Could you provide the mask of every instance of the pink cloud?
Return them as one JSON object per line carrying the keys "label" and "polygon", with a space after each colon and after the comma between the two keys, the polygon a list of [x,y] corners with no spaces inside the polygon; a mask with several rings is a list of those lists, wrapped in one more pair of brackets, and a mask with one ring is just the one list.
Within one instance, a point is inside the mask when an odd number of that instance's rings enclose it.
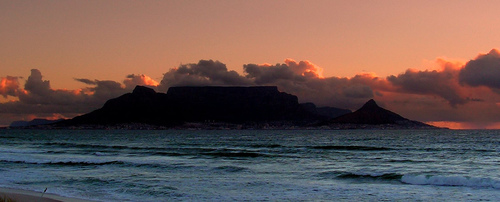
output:
{"label": "pink cloud", "polygon": [[0,78],[0,95],[1,95],[6,98],[7,98],[7,96],[18,96],[19,82],[17,77],[7,76],[8,77],[4,77]]}

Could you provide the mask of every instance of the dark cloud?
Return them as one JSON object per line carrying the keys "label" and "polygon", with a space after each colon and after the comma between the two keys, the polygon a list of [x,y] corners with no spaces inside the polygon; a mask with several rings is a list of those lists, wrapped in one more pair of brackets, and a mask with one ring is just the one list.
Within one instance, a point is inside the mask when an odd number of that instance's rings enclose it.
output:
{"label": "dark cloud", "polygon": [[88,92],[92,94],[94,99],[103,100],[112,98],[128,92],[127,90],[131,90],[129,89],[124,89],[120,83],[114,81],[108,80],[93,80],[81,78],[75,78],[75,80],[86,84],[89,85],[96,86],[94,87],[89,87],[85,89],[87,93]]}
{"label": "dark cloud", "polygon": [[308,61],[303,61],[297,62],[288,58],[284,64],[271,65],[267,64],[260,65],[256,64],[248,64],[244,65],[244,72],[247,74],[246,77],[252,80],[257,85],[276,85],[282,91],[297,95],[301,102],[312,102],[320,106],[333,106],[354,109],[369,99],[373,97],[373,92],[371,87],[361,82],[348,78],[331,77],[325,78],[322,75],[322,69]]}
{"label": "dark cloud", "polygon": [[448,101],[451,106],[456,107],[457,105],[464,104],[468,102],[467,98],[461,95],[460,91],[460,87],[457,82],[456,77],[458,72],[454,69],[450,68],[445,68],[444,70],[440,71],[435,70],[431,71],[427,70],[424,71],[408,70],[404,73],[397,76],[392,75],[386,78],[390,83],[396,87],[398,92],[403,93],[417,94],[424,95],[431,95],[440,97]]}
{"label": "dark cloud", "polygon": [[93,92],[93,98],[99,101],[104,101],[112,98],[117,97],[123,94],[130,92],[129,90],[123,88],[121,84],[117,82],[109,80],[106,80],[102,81],[96,81],[96,87],[92,88],[88,88]]}
{"label": "dark cloud", "polygon": [[167,91],[169,87],[174,86],[203,86],[226,85],[244,86],[248,85],[252,85],[252,82],[246,78],[241,76],[235,71],[228,71],[226,65],[218,61],[208,60],[201,60],[196,64],[193,63],[181,65],[177,68],[172,69],[165,73],[161,82],[157,89],[164,92]]}
{"label": "dark cloud", "polygon": [[48,94],[51,93],[50,84],[50,82],[46,80],[42,80],[42,75],[40,71],[36,69],[31,69],[31,74],[26,82],[24,89],[34,94],[43,96]]}
{"label": "dark cloud", "polygon": [[177,68],[172,69],[165,73],[158,89],[161,91],[167,91],[170,86],[211,86],[215,85],[222,86],[230,86],[269,85],[277,86],[281,91],[293,94],[298,96],[300,102],[312,102],[321,106],[333,106],[349,108],[353,108],[357,107],[369,99],[373,97],[373,92],[370,86],[356,80],[335,77],[323,78],[322,73],[322,69],[308,61],[302,61],[298,62],[286,58],[285,63],[273,65],[265,64],[247,64],[243,66],[244,76],[240,75],[234,71],[229,71],[224,64],[218,61],[208,60],[201,60],[196,64],[194,63],[181,65]]}
{"label": "dark cloud", "polygon": [[448,122],[473,123],[479,126],[478,122],[498,123],[500,119],[497,115],[500,111],[500,53],[495,49],[487,54],[481,55],[464,65],[443,60],[436,60],[442,69],[436,70],[408,70],[403,73],[382,78],[370,73],[359,74],[352,77],[323,77],[321,68],[308,61],[295,61],[287,58],[282,64],[244,64],[242,75],[227,69],[226,65],[218,61],[210,60],[201,60],[197,63],[184,64],[167,71],[159,84],[148,76],[141,74],[128,74],[122,83],[108,80],[97,80],[82,78],[74,79],[89,86],[82,89],[72,90],[52,89],[49,81],[44,80],[40,70],[33,69],[23,88],[19,84],[19,77],[0,77],[0,96],[16,96],[19,100],[0,103],[0,117],[72,117],[76,115],[89,112],[102,106],[105,101],[129,92],[137,85],[150,86],[161,92],[166,92],[170,86],[236,86],[269,85],[278,86],[278,90],[299,96],[299,102],[312,102],[319,106],[332,106],[354,110],[362,106],[367,100],[374,98],[382,106],[411,119],[433,122]]}
{"label": "dark cloud", "polygon": [[[484,86],[496,89],[500,89],[500,53],[497,49],[492,49],[489,53],[480,55],[473,60],[471,60],[466,64],[464,68],[460,70],[459,77],[459,82],[463,85],[467,85],[475,87],[480,86]],[[498,90],[494,92],[499,92]]]}
{"label": "dark cloud", "polygon": [[[33,69],[22,90],[16,77],[6,77],[1,79],[0,93],[5,97],[8,95],[18,97],[18,101],[12,101],[4,103],[0,103],[0,117],[25,117],[21,120],[29,120],[29,118],[40,117],[48,118],[53,117],[65,117],[70,118],[83,113],[87,113],[100,107],[108,100],[131,91],[132,90],[123,86],[130,87],[135,84],[154,84],[154,81],[145,75],[129,75],[124,81],[124,85],[114,81],[106,80],[105,81],[77,78],[75,80],[94,87],[74,90],[56,89],[52,89],[48,80],[44,80],[41,72],[37,69]],[[0,121],[0,125],[8,125],[12,120]]]}
{"label": "dark cloud", "polygon": [[371,87],[365,85],[359,84],[356,84],[348,86],[344,88],[343,89],[343,93],[346,97],[353,98],[360,98],[365,99],[374,97],[373,96],[373,92],[371,88]]}
{"label": "dark cloud", "polygon": [[273,66],[269,65],[246,64],[243,68],[245,73],[247,73],[247,78],[251,78],[255,84],[260,85],[264,85],[274,83],[281,81],[290,81],[303,80],[303,78],[297,75],[290,69],[288,65],[284,64],[277,64]]}
{"label": "dark cloud", "polygon": [[42,75],[40,71],[36,69],[32,69],[31,74],[28,78],[25,85],[24,91],[21,93],[19,93],[19,98],[20,102],[28,104],[33,104],[41,106],[46,105],[68,105],[81,104],[85,102],[89,97],[80,91],[60,90],[55,90],[51,89],[49,81],[42,79]]}
{"label": "dark cloud", "polygon": [[74,80],[81,82],[88,85],[97,85],[97,80],[93,80],[81,78],[74,78]]}

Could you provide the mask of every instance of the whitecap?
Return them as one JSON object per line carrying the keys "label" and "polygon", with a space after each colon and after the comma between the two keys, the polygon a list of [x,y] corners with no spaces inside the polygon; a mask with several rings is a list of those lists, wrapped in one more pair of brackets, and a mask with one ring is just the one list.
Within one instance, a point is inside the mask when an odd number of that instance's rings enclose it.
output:
{"label": "whitecap", "polygon": [[482,187],[500,189],[500,179],[488,178],[473,177],[459,176],[443,176],[435,175],[437,176],[429,175],[404,175],[400,180],[404,183],[418,185],[425,185],[448,186],[454,186],[477,187]]}

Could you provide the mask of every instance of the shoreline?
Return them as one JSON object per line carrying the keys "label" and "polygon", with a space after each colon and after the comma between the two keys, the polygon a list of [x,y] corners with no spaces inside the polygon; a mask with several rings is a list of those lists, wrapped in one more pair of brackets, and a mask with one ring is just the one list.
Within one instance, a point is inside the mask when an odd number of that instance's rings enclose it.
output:
{"label": "shoreline", "polygon": [[[6,188],[1,187],[0,190],[0,198],[5,200],[6,202],[9,199],[16,202],[93,202],[90,200],[82,199],[67,197],[60,196],[55,194],[46,193],[34,191],[24,190],[20,189]],[[42,196],[43,193],[43,198]]]}

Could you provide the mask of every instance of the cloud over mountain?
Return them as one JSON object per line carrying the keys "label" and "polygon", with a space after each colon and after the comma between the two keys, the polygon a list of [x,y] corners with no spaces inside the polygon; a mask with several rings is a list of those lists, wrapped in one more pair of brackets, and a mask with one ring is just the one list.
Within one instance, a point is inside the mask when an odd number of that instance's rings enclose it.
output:
{"label": "cloud over mountain", "polygon": [[159,84],[158,82],[148,76],[147,76],[143,74],[129,74],[123,82],[125,86],[126,89],[131,89],[135,88],[136,85],[146,86],[154,88],[158,86]]}
{"label": "cloud over mountain", "polygon": [[385,77],[379,77],[372,73],[364,73],[348,77],[323,76],[321,68],[309,61],[297,61],[288,58],[282,63],[274,64],[243,64],[243,75],[228,69],[224,63],[215,60],[201,60],[196,63],[183,64],[168,70],[163,76],[162,80],[158,82],[144,74],[127,74],[122,82],[81,78],[74,79],[87,87],[75,90],[57,89],[51,88],[50,81],[44,80],[41,72],[34,68],[23,87],[19,82],[19,77],[8,76],[0,78],[0,94],[4,99],[9,96],[15,100],[0,102],[0,118],[7,120],[22,117],[70,117],[99,108],[109,99],[131,91],[137,85],[149,86],[165,93],[170,86],[278,86],[279,90],[298,96],[300,102],[312,102],[319,106],[329,106],[352,109],[357,109],[368,100],[374,98],[383,106],[387,105],[390,109],[411,119],[431,122],[456,121],[471,124],[491,122],[491,124],[500,122],[500,100],[500,52],[494,48],[489,53],[481,54],[465,64],[439,59],[435,61],[439,68],[421,70],[409,69],[399,74]]}
{"label": "cloud over mountain", "polygon": [[297,62],[291,59],[286,59],[284,63],[274,65],[264,64],[260,65],[256,64],[247,64],[243,66],[246,77],[252,80],[255,85],[274,85],[278,86],[280,90],[297,95],[302,102],[312,102],[321,106],[333,106],[334,102],[336,107],[351,108],[358,106],[373,97],[373,92],[371,87],[357,80],[349,78],[331,77],[323,77],[321,68],[308,61],[303,61]]}
{"label": "cloud over mountain", "polygon": [[212,86],[221,85],[219,86],[237,85],[241,86],[252,85],[252,82],[248,79],[239,75],[237,72],[228,70],[225,64],[218,61],[208,60],[201,60],[197,63],[183,64],[176,68],[171,69],[165,73],[158,87],[159,90],[164,92],[168,90],[169,87],[176,86]]}
{"label": "cloud over mountain", "polygon": [[364,103],[368,99],[373,97],[373,93],[371,87],[361,82],[347,78],[330,77],[326,78],[323,77],[321,68],[308,61],[303,61],[297,62],[291,59],[286,59],[283,64],[270,65],[268,64],[249,64],[243,65],[244,75],[239,75],[237,72],[227,69],[226,65],[218,61],[208,60],[201,60],[197,63],[183,64],[176,68],[170,69],[164,76],[158,87],[159,90],[165,92],[170,86],[235,86],[268,85],[278,86],[280,90],[286,92],[297,95],[301,102],[313,102],[322,106],[331,106],[335,103],[337,107],[356,107],[360,104]]}

